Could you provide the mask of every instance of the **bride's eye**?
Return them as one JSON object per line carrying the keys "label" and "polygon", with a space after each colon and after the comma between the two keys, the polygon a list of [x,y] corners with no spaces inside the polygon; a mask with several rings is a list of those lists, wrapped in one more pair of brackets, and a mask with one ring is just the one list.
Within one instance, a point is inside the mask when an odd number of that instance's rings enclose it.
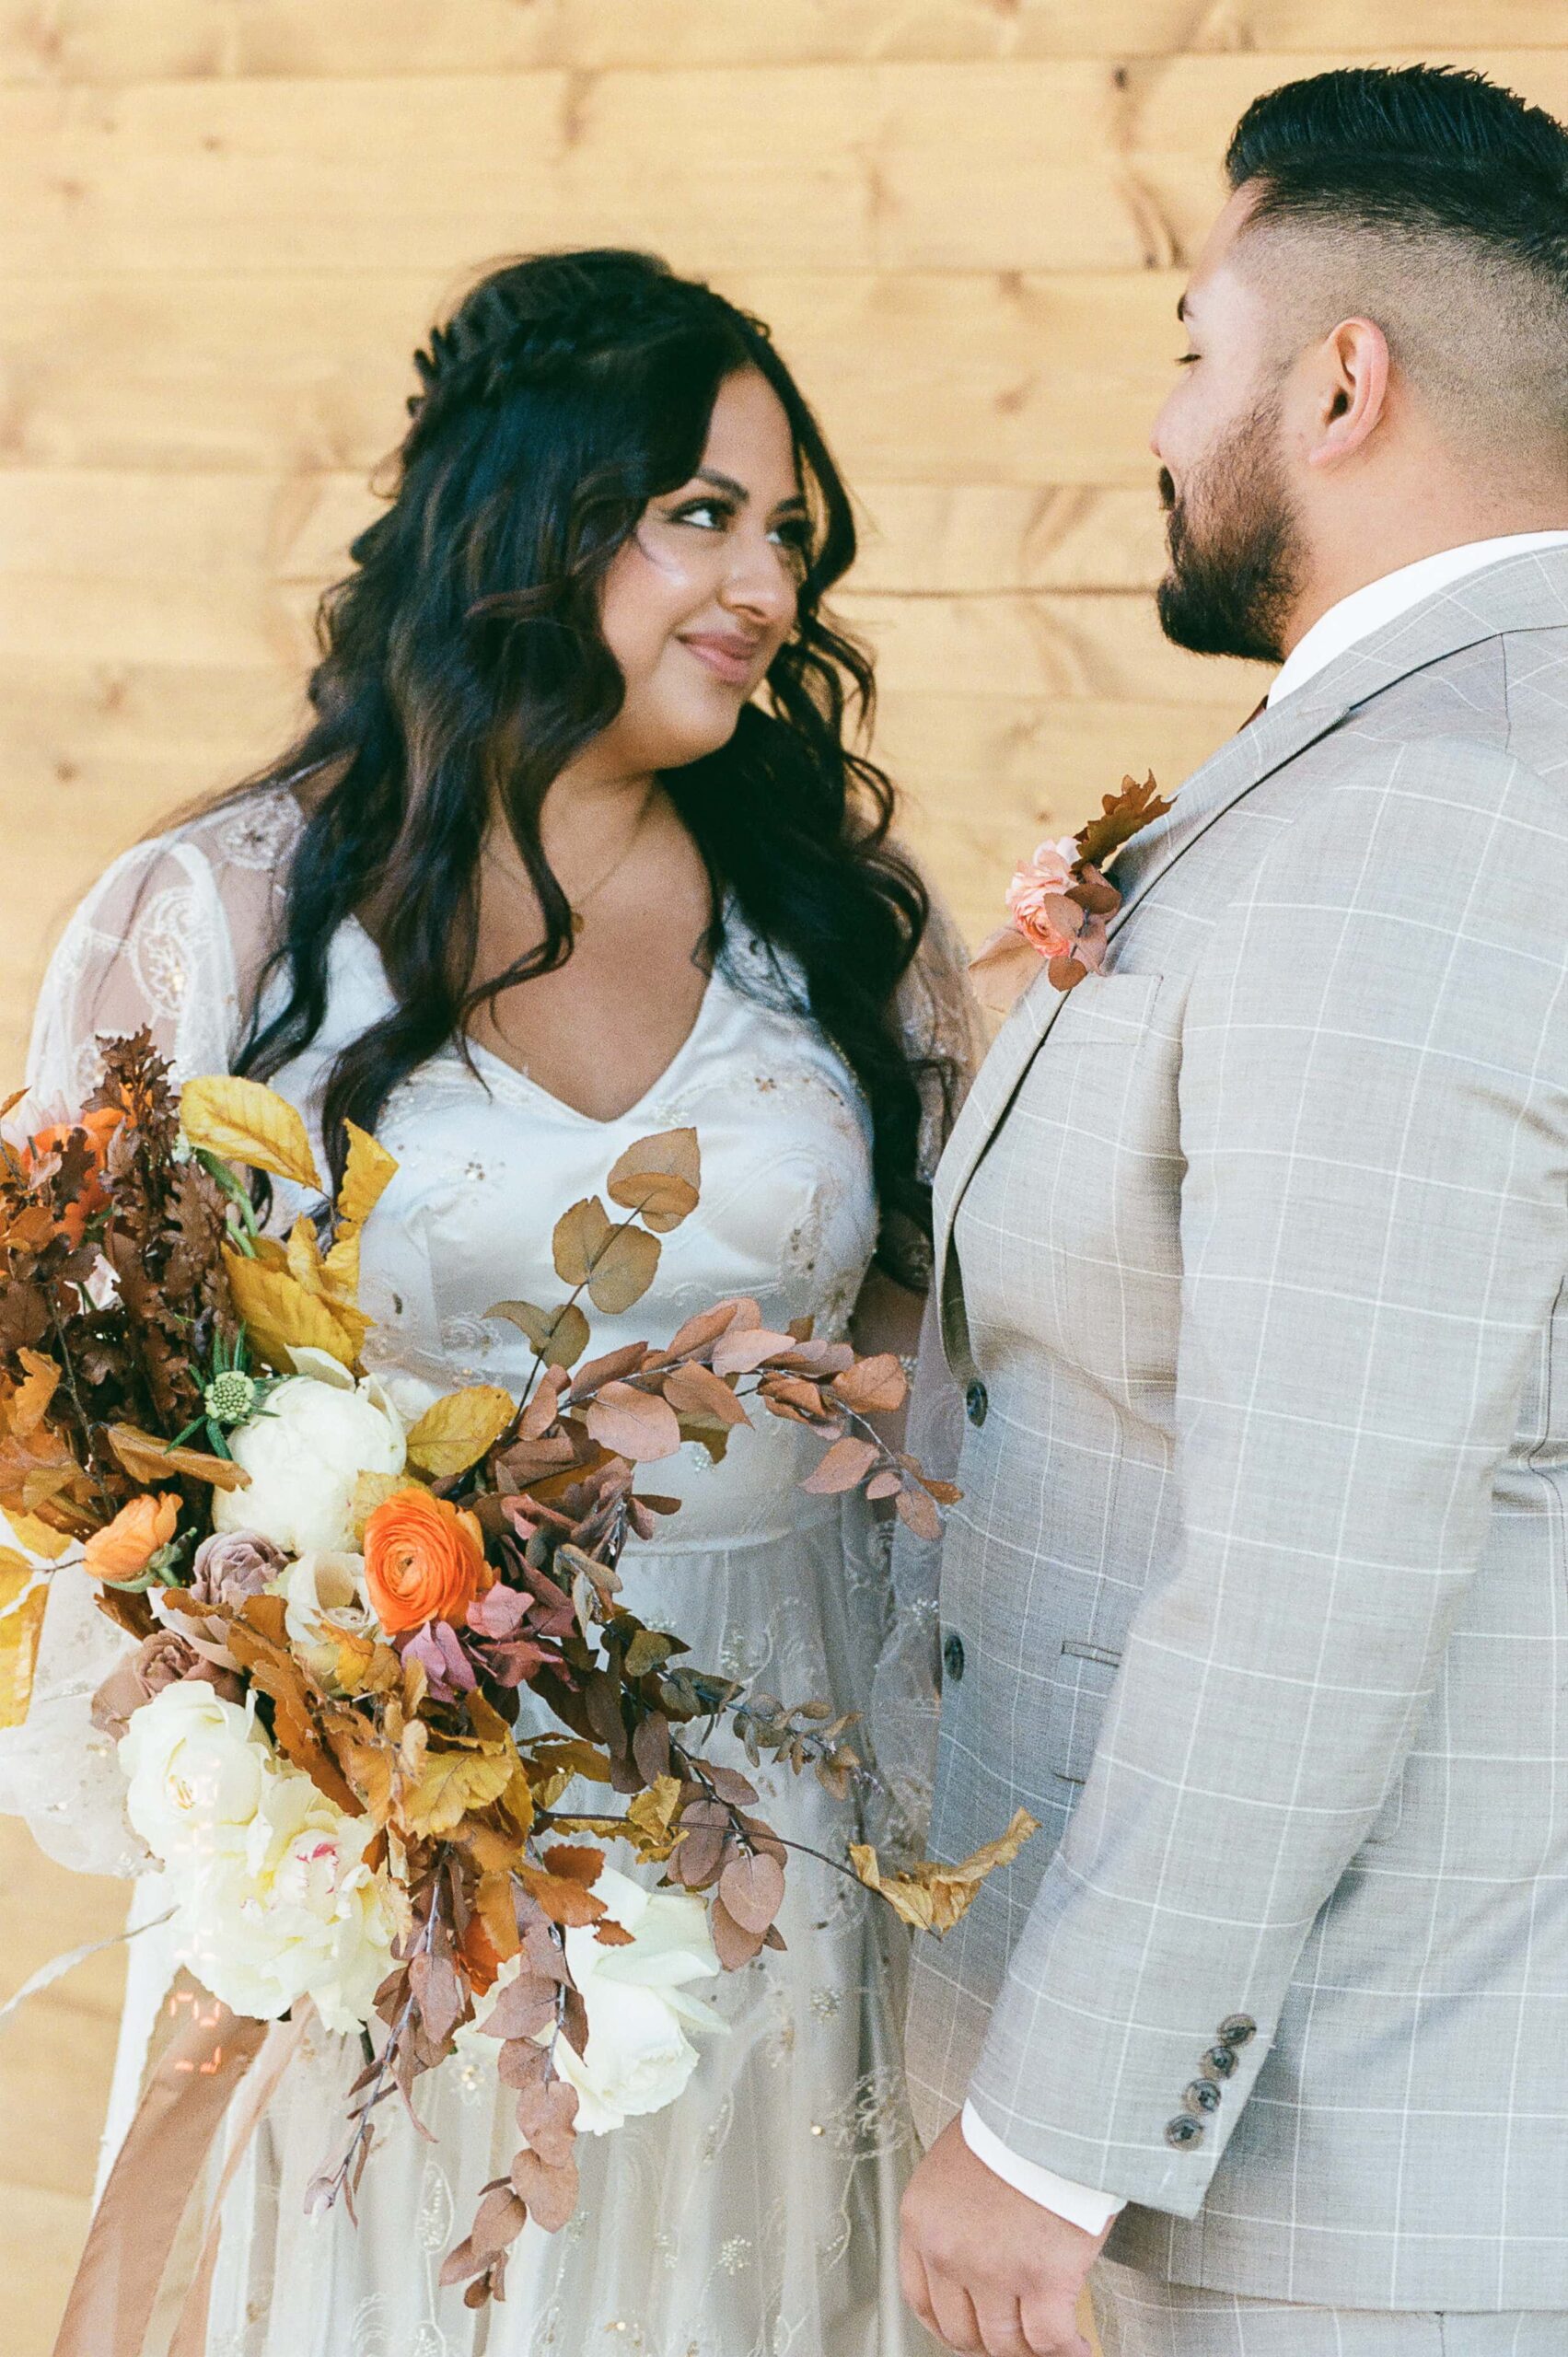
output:
{"label": "bride's eye", "polygon": [[785,554],[791,572],[798,581],[804,581],[809,571],[812,552],[812,528],[808,518],[801,517],[784,520],[772,528],[769,537]]}
{"label": "bride's eye", "polygon": [[670,512],[668,521],[691,524],[703,530],[723,530],[733,518],[734,513],[733,504],[712,496],[686,502]]}

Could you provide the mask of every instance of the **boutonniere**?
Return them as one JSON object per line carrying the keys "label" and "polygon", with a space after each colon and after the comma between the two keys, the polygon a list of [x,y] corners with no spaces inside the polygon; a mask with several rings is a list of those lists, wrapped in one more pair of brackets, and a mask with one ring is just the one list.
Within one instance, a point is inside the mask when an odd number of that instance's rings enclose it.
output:
{"label": "boutonniere", "polygon": [[1108,922],[1121,905],[1121,895],[1103,872],[1123,845],[1173,807],[1159,795],[1152,772],[1141,784],[1127,776],[1119,794],[1103,797],[1102,812],[1074,837],[1039,844],[1031,860],[1017,868],[1005,896],[1010,922],[986,940],[970,966],[979,998],[995,1012],[1006,1012],[1037,973],[1043,958],[1051,983],[1064,994],[1104,964]]}

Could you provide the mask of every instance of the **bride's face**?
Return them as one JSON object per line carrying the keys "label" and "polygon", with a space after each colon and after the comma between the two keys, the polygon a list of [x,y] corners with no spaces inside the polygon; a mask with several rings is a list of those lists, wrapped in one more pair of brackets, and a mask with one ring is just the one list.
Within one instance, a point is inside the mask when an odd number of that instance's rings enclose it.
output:
{"label": "bride's face", "polygon": [[724,745],[793,626],[810,533],[786,414],[762,375],[747,368],[729,377],[719,389],[699,470],[688,482],[650,503],[633,539],[617,553],[606,578],[601,612],[602,633],[626,679],[625,703],[600,747],[629,765],[651,771],[681,767]]}

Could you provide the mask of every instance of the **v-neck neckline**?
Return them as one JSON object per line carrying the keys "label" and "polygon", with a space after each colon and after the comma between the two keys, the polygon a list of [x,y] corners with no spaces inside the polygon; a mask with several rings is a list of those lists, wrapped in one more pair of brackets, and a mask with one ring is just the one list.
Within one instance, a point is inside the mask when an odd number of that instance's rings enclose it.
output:
{"label": "v-neck neckline", "polygon": [[[612,1117],[597,1117],[562,1097],[500,1054],[467,1034],[461,1041],[452,1041],[440,1052],[461,1062],[471,1058],[474,1066],[494,1075],[504,1092],[512,1087],[548,1106],[553,1112],[587,1129],[610,1132],[641,1115],[669,1086],[702,1034],[722,982],[716,960],[707,978],[692,1023],[664,1068],[633,1103]],[[360,918],[353,912],[343,921],[373,962],[377,982],[388,1001],[392,995],[379,948]]]}

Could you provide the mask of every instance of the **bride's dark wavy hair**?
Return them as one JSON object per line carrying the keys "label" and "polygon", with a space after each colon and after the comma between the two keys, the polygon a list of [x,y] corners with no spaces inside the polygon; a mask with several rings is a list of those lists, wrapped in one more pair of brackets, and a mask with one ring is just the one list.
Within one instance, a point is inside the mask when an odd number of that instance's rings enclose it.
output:
{"label": "bride's dark wavy hair", "polygon": [[[921,942],[929,905],[919,876],[888,839],[895,797],[887,777],[848,741],[869,727],[875,693],[869,660],[821,608],[856,553],[851,505],[817,422],[761,322],[648,254],[593,250],[518,260],[493,269],[415,358],[420,381],[386,511],[351,546],[354,570],[322,598],[309,726],[239,794],[326,777],[284,879],[284,923],[263,979],[286,977],[286,1002],[250,1036],[236,1068],[264,1079],[314,1039],[325,1018],[330,943],[343,919],[372,903],[395,1008],[338,1053],[325,1088],[323,1130],[334,1177],[342,1176],[347,1120],[372,1132],[395,1088],[427,1058],[465,1035],[475,1008],[571,956],[572,911],[540,847],[540,815],[550,784],[621,711],[625,683],[599,627],[604,575],[652,499],[679,486],[698,468],[720,385],[742,368],[761,372],[784,407],[813,524],[795,628],[727,744],[663,780],[708,869],[717,911],[727,890],[750,933],[799,965],[814,1017],[849,1063],[871,1109],[883,1263],[907,1276],[919,1263],[910,1229],[929,1234],[929,1193],[918,1175],[923,1072],[901,1039],[894,994]],[[543,942],[501,974],[476,985],[480,848],[498,807],[531,877],[544,919]],[[705,955],[724,962],[724,919],[715,915]]]}

